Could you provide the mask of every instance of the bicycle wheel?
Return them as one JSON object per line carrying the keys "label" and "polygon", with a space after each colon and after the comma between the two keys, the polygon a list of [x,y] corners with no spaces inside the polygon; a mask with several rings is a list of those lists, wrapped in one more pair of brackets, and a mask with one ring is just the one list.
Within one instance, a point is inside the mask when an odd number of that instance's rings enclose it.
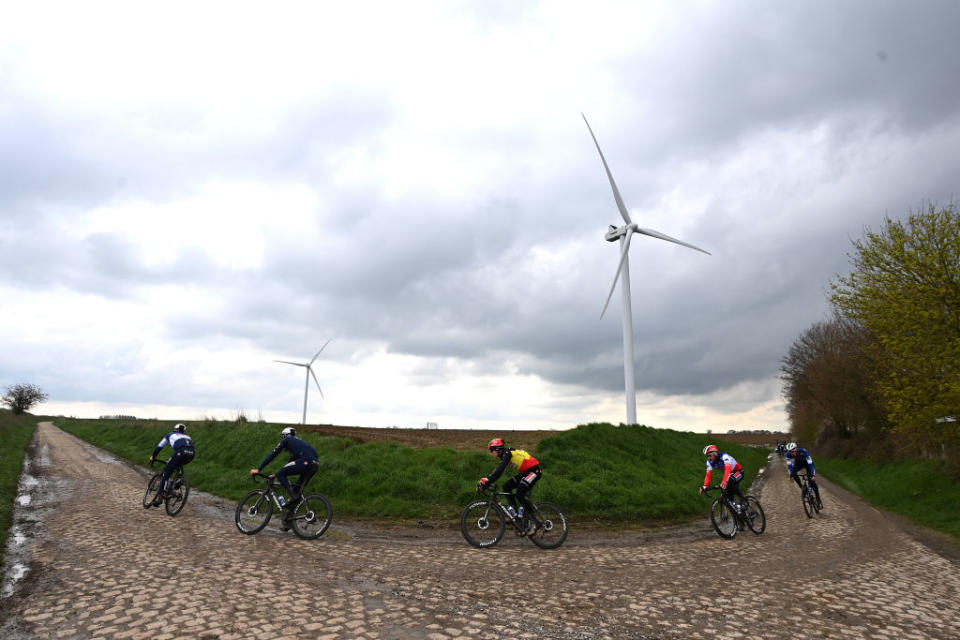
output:
{"label": "bicycle wheel", "polygon": [[535,518],[541,522],[541,527],[533,534],[528,537],[537,546],[543,549],[554,549],[560,546],[566,539],[568,532],[568,522],[565,516],[557,505],[550,503],[535,504]]}
{"label": "bicycle wheel", "polygon": [[805,488],[803,494],[803,504],[805,513],[808,518],[812,518],[815,512],[815,501],[814,497],[810,491]]}
{"label": "bicycle wheel", "polygon": [[148,483],[146,490],[143,497],[142,504],[143,508],[148,508],[152,506],[152,503],[155,496],[160,487],[161,473],[156,473]]}
{"label": "bicycle wheel", "polygon": [[506,524],[506,516],[498,505],[492,505],[489,500],[480,500],[469,504],[464,510],[461,517],[461,532],[465,539],[474,546],[480,548],[486,548],[494,546],[502,539]]}
{"label": "bicycle wheel", "polygon": [[328,499],[321,494],[315,493],[306,495],[298,504],[292,517],[291,525],[296,535],[304,539],[314,539],[323,535],[331,523],[332,519],[332,508]]}
{"label": "bicycle wheel", "polygon": [[184,476],[176,478],[173,482],[170,493],[166,498],[165,503],[165,508],[168,515],[175,516],[181,511],[186,503],[190,489],[188,479]]}
{"label": "bicycle wheel", "polygon": [[716,498],[711,505],[710,519],[715,529],[720,536],[726,539],[730,539],[737,535],[738,528],[738,523],[736,515],[731,509],[725,500],[721,498]]}
{"label": "bicycle wheel", "polygon": [[748,526],[754,533],[758,535],[762,534],[765,530],[766,521],[764,512],[758,500],[753,495],[747,495],[744,504],[744,516]]}
{"label": "bicycle wheel", "polygon": [[266,526],[272,516],[273,508],[267,492],[261,488],[247,494],[238,504],[235,515],[236,526],[242,533],[250,535],[258,533]]}

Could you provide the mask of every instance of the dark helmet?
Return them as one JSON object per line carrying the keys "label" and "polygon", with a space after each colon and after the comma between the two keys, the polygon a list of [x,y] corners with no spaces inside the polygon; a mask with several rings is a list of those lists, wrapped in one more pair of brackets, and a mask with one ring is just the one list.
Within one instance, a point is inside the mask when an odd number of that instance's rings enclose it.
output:
{"label": "dark helmet", "polygon": [[296,432],[295,428],[291,427],[287,427],[282,430],[281,434],[282,438],[284,438],[288,436],[295,436]]}
{"label": "dark helmet", "polygon": [[186,428],[185,424],[181,423],[178,423],[173,427],[174,431],[180,433],[184,433]]}
{"label": "dark helmet", "polygon": [[505,447],[504,439],[499,438],[495,438],[489,442],[488,446],[488,450],[491,451],[502,449]]}

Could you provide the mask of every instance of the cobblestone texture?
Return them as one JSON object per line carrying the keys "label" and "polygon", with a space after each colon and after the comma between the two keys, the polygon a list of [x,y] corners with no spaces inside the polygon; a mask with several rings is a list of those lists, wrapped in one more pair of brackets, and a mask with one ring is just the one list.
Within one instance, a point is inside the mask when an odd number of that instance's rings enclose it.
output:
{"label": "cobblestone texture", "polygon": [[265,638],[387,639],[422,640],[522,638],[592,639],[709,638],[854,638],[899,639],[960,638],[960,573],[957,566],[901,532],[882,515],[824,481],[825,512],[808,521],[796,490],[777,459],[760,496],[769,521],[762,537],[745,531],[729,542],[715,536],[647,543],[577,544],[575,527],[569,545],[547,552],[515,539],[491,550],[476,550],[448,531],[422,542],[358,539],[335,528],[318,541],[304,541],[270,527],[258,536],[242,536],[232,524],[232,508],[216,508],[216,501],[194,493],[178,518],[139,506],[147,476],[45,423],[38,430],[38,444],[44,450],[46,486],[58,494],[42,521],[44,533],[32,551],[30,576],[2,603],[0,636],[23,638]]}

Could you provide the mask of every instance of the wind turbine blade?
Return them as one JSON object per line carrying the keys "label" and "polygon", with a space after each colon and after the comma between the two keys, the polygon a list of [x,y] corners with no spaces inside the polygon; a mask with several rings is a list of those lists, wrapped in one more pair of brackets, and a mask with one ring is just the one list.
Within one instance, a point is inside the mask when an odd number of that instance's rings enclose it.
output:
{"label": "wind turbine blade", "polygon": [[318,381],[313,371],[312,372],[312,368],[308,367],[308,370],[310,374],[313,378],[317,387],[319,392],[320,392],[321,397],[324,397]]}
{"label": "wind turbine blade", "polygon": [[311,360],[308,365],[312,365],[313,363],[329,343],[332,339],[330,339],[322,346]]}
{"label": "wind turbine blade", "polygon": [[619,191],[595,136],[583,112],[582,116],[586,124],[600,156],[614,195],[617,206],[623,218],[627,224],[633,224],[630,218]]}
{"label": "wind turbine blade", "polygon": [[636,232],[645,235],[668,241],[674,243],[702,252],[708,255],[712,255],[707,251],[694,245],[682,241],[654,230],[636,227]]}
{"label": "wind turbine blade", "polygon": [[602,318],[608,306],[613,294],[628,254],[633,231],[632,227],[627,229],[627,233],[623,245],[621,257],[615,277],[609,293],[600,316]]}
{"label": "wind turbine blade", "polygon": [[306,364],[294,362],[279,360],[274,360],[274,362],[277,362],[289,364],[297,366],[307,366]]}

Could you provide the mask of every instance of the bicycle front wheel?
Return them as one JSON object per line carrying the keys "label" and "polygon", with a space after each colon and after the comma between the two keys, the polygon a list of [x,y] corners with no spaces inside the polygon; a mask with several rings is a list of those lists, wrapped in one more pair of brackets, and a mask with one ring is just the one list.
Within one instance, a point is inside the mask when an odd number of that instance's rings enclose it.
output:
{"label": "bicycle front wheel", "polygon": [[236,509],[235,518],[236,526],[242,533],[250,535],[256,534],[266,526],[272,515],[273,508],[266,490],[259,489],[250,492],[241,500]]}
{"label": "bicycle front wheel", "polygon": [[744,505],[744,516],[747,522],[748,527],[757,535],[762,534],[765,530],[766,521],[764,512],[758,500],[753,495],[747,495]]}
{"label": "bicycle front wheel", "polygon": [[183,508],[186,503],[190,490],[190,486],[186,477],[179,477],[173,482],[170,494],[166,497],[165,504],[166,513],[171,516],[176,516]]}
{"label": "bicycle front wheel", "polygon": [[557,505],[550,503],[535,504],[535,517],[540,523],[540,528],[530,535],[530,540],[537,546],[544,549],[554,549],[560,546],[566,539],[568,532],[568,522],[565,516]]}
{"label": "bicycle front wheel", "polygon": [[156,473],[148,483],[142,502],[142,506],[145,508],[151,507],[156,494],[160,487],[161,475],[160,473]]}
{"label": "bicycle front wheel", "polygon": [[472,545],[479,548],[488,548],[497,544],[502,538],[505,531],[506,523],[505,516],[500,507],[493,504],[488,500],[480,500],[472,503],[465,508],[461,517],[461,532],[465,539]]}
{"label": "bicycle front wheel", "polygon": [[814,503],[815,499],[811,491],[805,489],[803,495],[803,504],[805,513],[808,518],[812,518],[815,512],[815,505]]}
{"label": "bicycle front wheel", "polygon": [[304,539],[315,539],[323,535],[332,522],[332,508],[330,502],[325,496],[316,493],[307,495],[298,503],[292,518],[291,525],[296,535]]}
{"label": "bicycle front wheel", "polygon": [[730,539],[737,535],[738,525],[736,514],[734,514],[725,499],[719,498],[714,500],[711,506],[710,519],[715,529],[720,536],[726,539]]}

